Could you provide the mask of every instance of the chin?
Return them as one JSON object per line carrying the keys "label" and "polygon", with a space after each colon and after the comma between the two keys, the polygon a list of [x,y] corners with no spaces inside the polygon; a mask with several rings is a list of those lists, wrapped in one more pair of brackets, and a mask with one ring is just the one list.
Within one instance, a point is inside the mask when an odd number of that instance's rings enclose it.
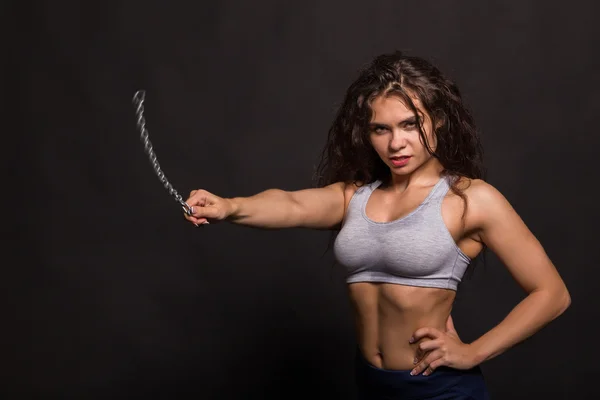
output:
{"label": "chin", "polygon": [[392,171],[392,175],[400,176],[404,177],[405,176],[412,175],[410,174],[414,171],[402,171],[400,172],[396,171]]}
{"label": "chin", "polygon": [[415,170],[412,168],[408,169],[410,168],[403,167],[403,168],[392,167],[391,166],[390,171],[392,175],[403,176],[410,175]]}

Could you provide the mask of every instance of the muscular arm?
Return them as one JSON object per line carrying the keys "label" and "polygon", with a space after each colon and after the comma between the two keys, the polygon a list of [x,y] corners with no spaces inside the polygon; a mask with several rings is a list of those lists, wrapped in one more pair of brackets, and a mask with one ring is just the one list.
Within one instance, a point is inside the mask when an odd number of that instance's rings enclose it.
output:
{"label": "muscular arm", "polygon": [[532,335],[565,311],[570,304],[570,296],[564,283],[542,246],[503,196],[494,187],[482,182],[477,182],[469,189],[470,209],[469,216],[478,228],[480,239],[494,252],[507,268],[516,281],[529,294],[506,317],[503,321],[471,344],[475,352],[478,363],[492,358]]}
{"label": "muscular arm", "polygon": [[292,191],[285,191],[278,189],[270,189],[250,197],[239,197],[227,199],[231,206],[231,214],[227,217],[228,221],[238,224],[267,229],[297,227],[319,229],[330,229],[340,224],[344,214],[344,191],[345,185],[341,183],[336,183],[325,187]]}

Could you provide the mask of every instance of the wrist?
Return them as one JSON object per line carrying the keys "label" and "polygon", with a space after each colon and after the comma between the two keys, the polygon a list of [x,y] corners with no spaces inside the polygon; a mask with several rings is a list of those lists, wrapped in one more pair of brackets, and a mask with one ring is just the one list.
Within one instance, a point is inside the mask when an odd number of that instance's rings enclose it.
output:
{"label": "wrist", "polygon": [[223,199],[227,205],[226,208],[227,216],[224,218],[227,220],[231,220],[235,219],[238,215],[239,214],[240,206],[239,198],[226,198],[224,199]]}
{"label": "wrist", "polygon": [[474,365],[478,365],[484,362],[488,358],[488,354],[486,354],[480,342],[476,341],[474,341],[469,345],[470,349],[470,355],[471,361]]}

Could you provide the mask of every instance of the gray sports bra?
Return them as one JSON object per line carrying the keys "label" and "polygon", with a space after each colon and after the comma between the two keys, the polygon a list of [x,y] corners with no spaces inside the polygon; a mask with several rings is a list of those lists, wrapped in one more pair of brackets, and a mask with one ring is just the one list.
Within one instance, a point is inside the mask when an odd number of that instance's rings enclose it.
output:
{"label": "gray sports bra", "polygon": [[407,215],[394,221],[382,223],[373,221],[366,216],[365,209],[368,200],[373,192],[383,182],[379,181],[358,188],[350,201],[346,216],[341,229],[335,240],[333,251],[336,259],[347,271],[347,282],[381,282],[415,286],[441,288],[456,290],[471,260],[459,249],[442,219],[441,207],[442,201],[449,189],[449,177],[442,177],[421,204]]}

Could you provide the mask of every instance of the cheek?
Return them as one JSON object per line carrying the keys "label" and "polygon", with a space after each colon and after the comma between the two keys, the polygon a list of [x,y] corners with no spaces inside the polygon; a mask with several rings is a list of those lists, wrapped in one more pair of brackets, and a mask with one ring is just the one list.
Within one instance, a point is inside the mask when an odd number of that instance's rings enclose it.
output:
{"label": "cheek", "polygon": [[379,155],[384,150],[387,145],[381,137],[374,136],[376,137],[371,137],[370,141],[371,145],[375,150]]}

